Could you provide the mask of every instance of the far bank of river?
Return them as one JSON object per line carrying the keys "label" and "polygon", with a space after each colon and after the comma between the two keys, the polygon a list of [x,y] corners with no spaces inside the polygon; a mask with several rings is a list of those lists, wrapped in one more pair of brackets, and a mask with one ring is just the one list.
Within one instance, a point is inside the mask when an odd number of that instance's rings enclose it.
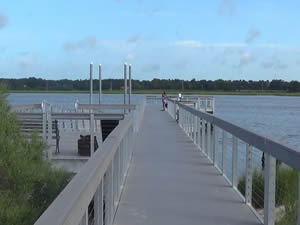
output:
{"label": "far bank of river", "polygon": [[[168,94],[176,94],[180,93],[185,94],[209,95],[249,95],[258,96],[256,95],[263,96],[265,95],[270,96],[300,96],[300,92],[296,92],[274,91],[251,91],[253,90],[245,91],[211,91],[191,90],[165,90]],[[89,93],[89,91],[88,90],[84,91],[76,90],[52,90],[48,91],[44,90],[10,90],[10,93],[43,93],[48,94],[46,93],[52,94],[50,93],[72,94]],[[161,94],[164,90],[133,90],[133,94]],[[121,94],[124,92],[121,90],[103,90],[103,94]],[[98,93],[98,91],[94,91],[94,93]]]}

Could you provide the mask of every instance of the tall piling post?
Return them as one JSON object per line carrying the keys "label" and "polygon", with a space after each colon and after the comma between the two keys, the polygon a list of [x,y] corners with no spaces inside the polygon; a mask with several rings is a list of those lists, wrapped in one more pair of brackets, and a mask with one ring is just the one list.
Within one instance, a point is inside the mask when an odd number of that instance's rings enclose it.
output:
{"label": "tall piling post", "polygon": [[[94,116],[93,111],[94,110],[90,109],[90,128],[89,126],[90,132],[90,155],[92,156],[94,152]],[[90,107],[92,103],[93,105],[93,64],[91,61],[90,66],[90,96],[89,101]]]}
{"label": "tall piling post", "polygon": [[102,66],[103,65],[99,64],[99,106],[101,103],[102,98],[101,100],[102,97]]}
{"label": "tall piling post", "polygon": [[131,74],[132,70],[132,66],[130,63],[129,68],[129,92],[128,103],[130,106],[131,102],[132,88],[132,75]]}
{"label": "tall piling post", "polygon": [[92,98],[93,96],[92,97],[93,93],[93,62],[91,62],[90,65],[90,91],[89,100],[89,104],[92,104],[93,100]]}
{"label": "tall piling post", "polygon": [[[124,63],[124,106],[127,104],[127,99],[126,101],[127,95],[127,63]],[[126,113],[126,109],[124,108],[124,113]]]}

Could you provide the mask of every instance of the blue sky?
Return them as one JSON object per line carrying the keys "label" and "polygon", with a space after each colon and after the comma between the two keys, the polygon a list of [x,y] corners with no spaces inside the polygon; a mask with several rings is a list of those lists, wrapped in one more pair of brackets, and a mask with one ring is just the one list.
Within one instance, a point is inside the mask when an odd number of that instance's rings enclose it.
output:
{"label": "blue sky", "polygon": [[296,0],[283,1],[279,0],[185,0],[94,0],[90,1],[26,0],[0,0],[0,76],[16,78],[34,76],[50,79],[87,79],[89,72],[89,63],[102,64],[104,78],[122,78],[122,65],[125,61],[133,65],[133,74],[136,79],[168,78],[188,79],[249,79],[253,80],[268,79],[300,80],[300,1]]}

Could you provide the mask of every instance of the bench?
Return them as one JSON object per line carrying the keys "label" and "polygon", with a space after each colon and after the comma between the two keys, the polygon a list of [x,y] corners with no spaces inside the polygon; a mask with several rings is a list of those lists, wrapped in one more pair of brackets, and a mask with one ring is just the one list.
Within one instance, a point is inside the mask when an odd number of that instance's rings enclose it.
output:
{"label": "bench", "polygon": [[[34,132],[37,132],[41,137],[43,134],[43,122],[42,120],[30,119],[23,119],[19,121],[21,132],[26,136],[28,136]],[[59,121],[56,120],[52,121],[52,139],[55,139],[56,141],[56,153],[59,153],[60,151],[59,146],[60,138],[60,134],[58,126],[58,122]],[[46,134],[47,136],[48,127],[48,123],[46,123]]]}

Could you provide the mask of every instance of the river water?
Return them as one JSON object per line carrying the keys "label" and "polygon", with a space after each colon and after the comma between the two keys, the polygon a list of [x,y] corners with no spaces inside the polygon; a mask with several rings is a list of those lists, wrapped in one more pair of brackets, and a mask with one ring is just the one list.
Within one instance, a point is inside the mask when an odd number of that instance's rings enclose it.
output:
{"label": "river water", "polygon": [[[232,122],[243,127],[254,131],[262,135],[270,137],[284,144],[295,146],[296,148],[300,148],[300,97],[262,96],[231,96],[220,95],[215,96],[216,102],[216,110],[215,114],[219,117]],[[58,104],[73,105],[77,99],[82,103],[88,103],[89,95],[87,94],[11,94],[8,96],[8,100],[12,105],[23,104],[41,103],[43,99],[49,101],[47,102]],[[108,95],[103,95],[102,102],[105,103],[123,103],[123,95]],[[133,95],[132,99],[132,103],[138,102],[142,95]],[[98,104],[98,95],[93,95],[94,102]]]}

